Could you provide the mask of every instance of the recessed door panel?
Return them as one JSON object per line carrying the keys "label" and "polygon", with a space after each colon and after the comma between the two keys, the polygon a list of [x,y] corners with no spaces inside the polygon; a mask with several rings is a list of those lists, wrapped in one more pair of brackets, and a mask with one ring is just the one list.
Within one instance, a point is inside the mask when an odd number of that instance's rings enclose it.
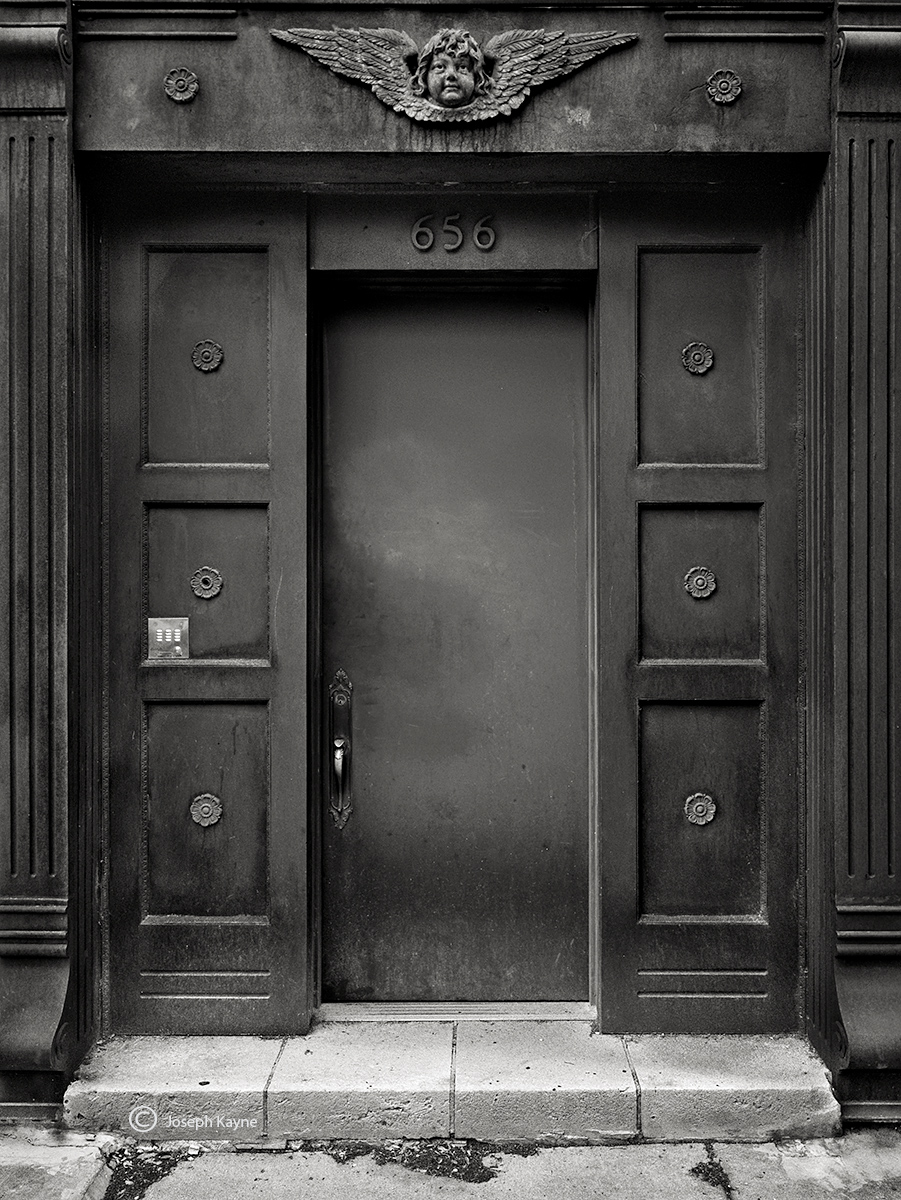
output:
{"label": "recessed door panel", "polygon": [[303,1033],[310,1017],[307,965],[307,584],[305,291],[303,210],[256,198],[252,203],[223,199],[167,205],[166,212],[115,211],[107,223],[109,315],[108,408],[109,650],[109,984],[111,1028],[117,1033],[214,1034]]}
{"label": "recessed door panel", "polygon": [[269,901],[267,872],[269,796],[269,728],[267,704],[152,703],[145,708],[142,736],[144,743],[144,822],[141,870],[143,916],[177,918],[181,916],[217,917],[268,916]]}
{"label": "recessed door panel", "polygon": [[687,200],[675,211],[654,199],[602,206],[598,530],[599,803],[601,838],[601,1026],[611,1032],[726,1032],[784,1030],[797,1027],[798,648],[797,643],[797,269],[790,217],[732,196]]}
{"label": "recessed door panel", "polygon": [[584,297],[562,289],[525,286],[516,290],[360,290],[331,299],[324,329],[324,668],[327,682],[343,669],[352,685],[351,813],[343,826],[325,819],[323,997],[328,1000],[487,1001],[586,999],[588,991],[588,878],[585,464],[587,303]]}
{"label": "recessed door panel", "polygon": [[265,462],[268,458],[269,430],[269,260],[266,246],[217,246],[156,244],[145,250],[145,378],[141,381],[144,394],[145,454],[147,462]]}
{"label": "recessed door panel", "polygon": [[726,242],[704,246],[671,244],[660,244],[639,248],[637,289],[640,461],[682,463],[754,463],[760,459],[760,426],[762,415],[762,350],[763,256],[759,246],[737,251]]}
{"label": "recessed door panel", "polygon": [[640,603],[641,656],[645,659],[759,659],[763,652],[760,559],[763,548],[761,511],[759,506],[645,505],[639,511]]}
{"label": "recessed door panel", "polygon": [[269,512],[265,505],[151,505],[146,512],[148,617],[162,617],[177,613],[186,615],[190,622],[190,651],[192,659],[237,659],[266,660],[269,655]]}
{"label": "recessed door panel", "polygon": [[643,917],[755,917],[761,920],[765,913],[765,892],[761,873],[764,799],[762,763],[766,714],[758,704],[651,704],[642,704],[640,722],[640,911]]}

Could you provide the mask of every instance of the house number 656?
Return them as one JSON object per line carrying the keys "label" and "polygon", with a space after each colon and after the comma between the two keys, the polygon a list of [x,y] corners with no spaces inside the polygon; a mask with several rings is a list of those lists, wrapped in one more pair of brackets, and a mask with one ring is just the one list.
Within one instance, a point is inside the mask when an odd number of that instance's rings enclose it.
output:
{"label": "house number 656", "polygon": [[[422,253],[432,249],[436,240],[435,232],[428,222],[433,221],[436,214],[432,213],[424,216],[413,224],[410,235],[413,246]],[[442,245],[445,252],[452,253],[463,247],[465,239],[464,231],[459,224],[460,214],[454,213],[446,217],[440,231],[447,236]],[[493,216],[489,215],[480,219],[473,227],[471,233],[471,240],[480,251],[487,252],[493,248],[496,240],[496,233],[489,223],[493,220]]]}

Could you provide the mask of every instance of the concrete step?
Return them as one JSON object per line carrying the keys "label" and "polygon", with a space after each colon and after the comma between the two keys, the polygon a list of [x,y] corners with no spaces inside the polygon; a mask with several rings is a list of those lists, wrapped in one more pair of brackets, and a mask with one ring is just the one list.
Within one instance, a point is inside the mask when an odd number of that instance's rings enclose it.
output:
{"label": "concrete step", "polygon": [[332,1139],[454,1138],[493,1141],[532,1139],[555,1144],[648,1141],[762,1141],[830,1136],[839,1129],[840,1115],[824,1066],[803,1039],[789,1036],[620,1036],[592,1034],[588,1021],[450,1020],[322,1023],[305,1038],[265,1039],[246,1037],[142,1037],[114,1039],[99,1045],[65,1095],[65,1121],[71,1129],[126,1133],[144,1140],[248,1143]]}

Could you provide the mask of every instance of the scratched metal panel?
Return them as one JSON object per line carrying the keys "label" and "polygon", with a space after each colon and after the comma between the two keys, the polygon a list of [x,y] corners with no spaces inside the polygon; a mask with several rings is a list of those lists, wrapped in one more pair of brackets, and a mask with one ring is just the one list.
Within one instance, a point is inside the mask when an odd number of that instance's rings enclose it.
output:
{"label": "scratched metal panel", "polygon": [[566,291],[531,287],[515,291],[352,291],[333,298],[325,328],[324,665],[328,680],[342,667],[353,682],[353,811],[343,830],[327,820],[324,845],[324,1000],[570,1000],[587,998],[588,890],[586,571],[585,507],[586,301]]}

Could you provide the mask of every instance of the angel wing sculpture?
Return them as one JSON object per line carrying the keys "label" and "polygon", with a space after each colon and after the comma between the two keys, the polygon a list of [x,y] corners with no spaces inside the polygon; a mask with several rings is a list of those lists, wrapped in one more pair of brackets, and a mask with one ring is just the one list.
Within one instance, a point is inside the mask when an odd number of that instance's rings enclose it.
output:
{"label": "angel wing sculpture", "polygon": [[385,28],[336,28],[331,30],[311,29],[269,30],[274,38],[299,48],[334,72],[365,83],[383,103],[419,122],[462,122],[485,121],[518,110],[534,88],[572,72],[605,52],[638,40],[636,35],[602,31],[570,34],[560,31],[514,30],[498,34],[482,46],[465,29],[442,29],[421,48],[404,32]]}

